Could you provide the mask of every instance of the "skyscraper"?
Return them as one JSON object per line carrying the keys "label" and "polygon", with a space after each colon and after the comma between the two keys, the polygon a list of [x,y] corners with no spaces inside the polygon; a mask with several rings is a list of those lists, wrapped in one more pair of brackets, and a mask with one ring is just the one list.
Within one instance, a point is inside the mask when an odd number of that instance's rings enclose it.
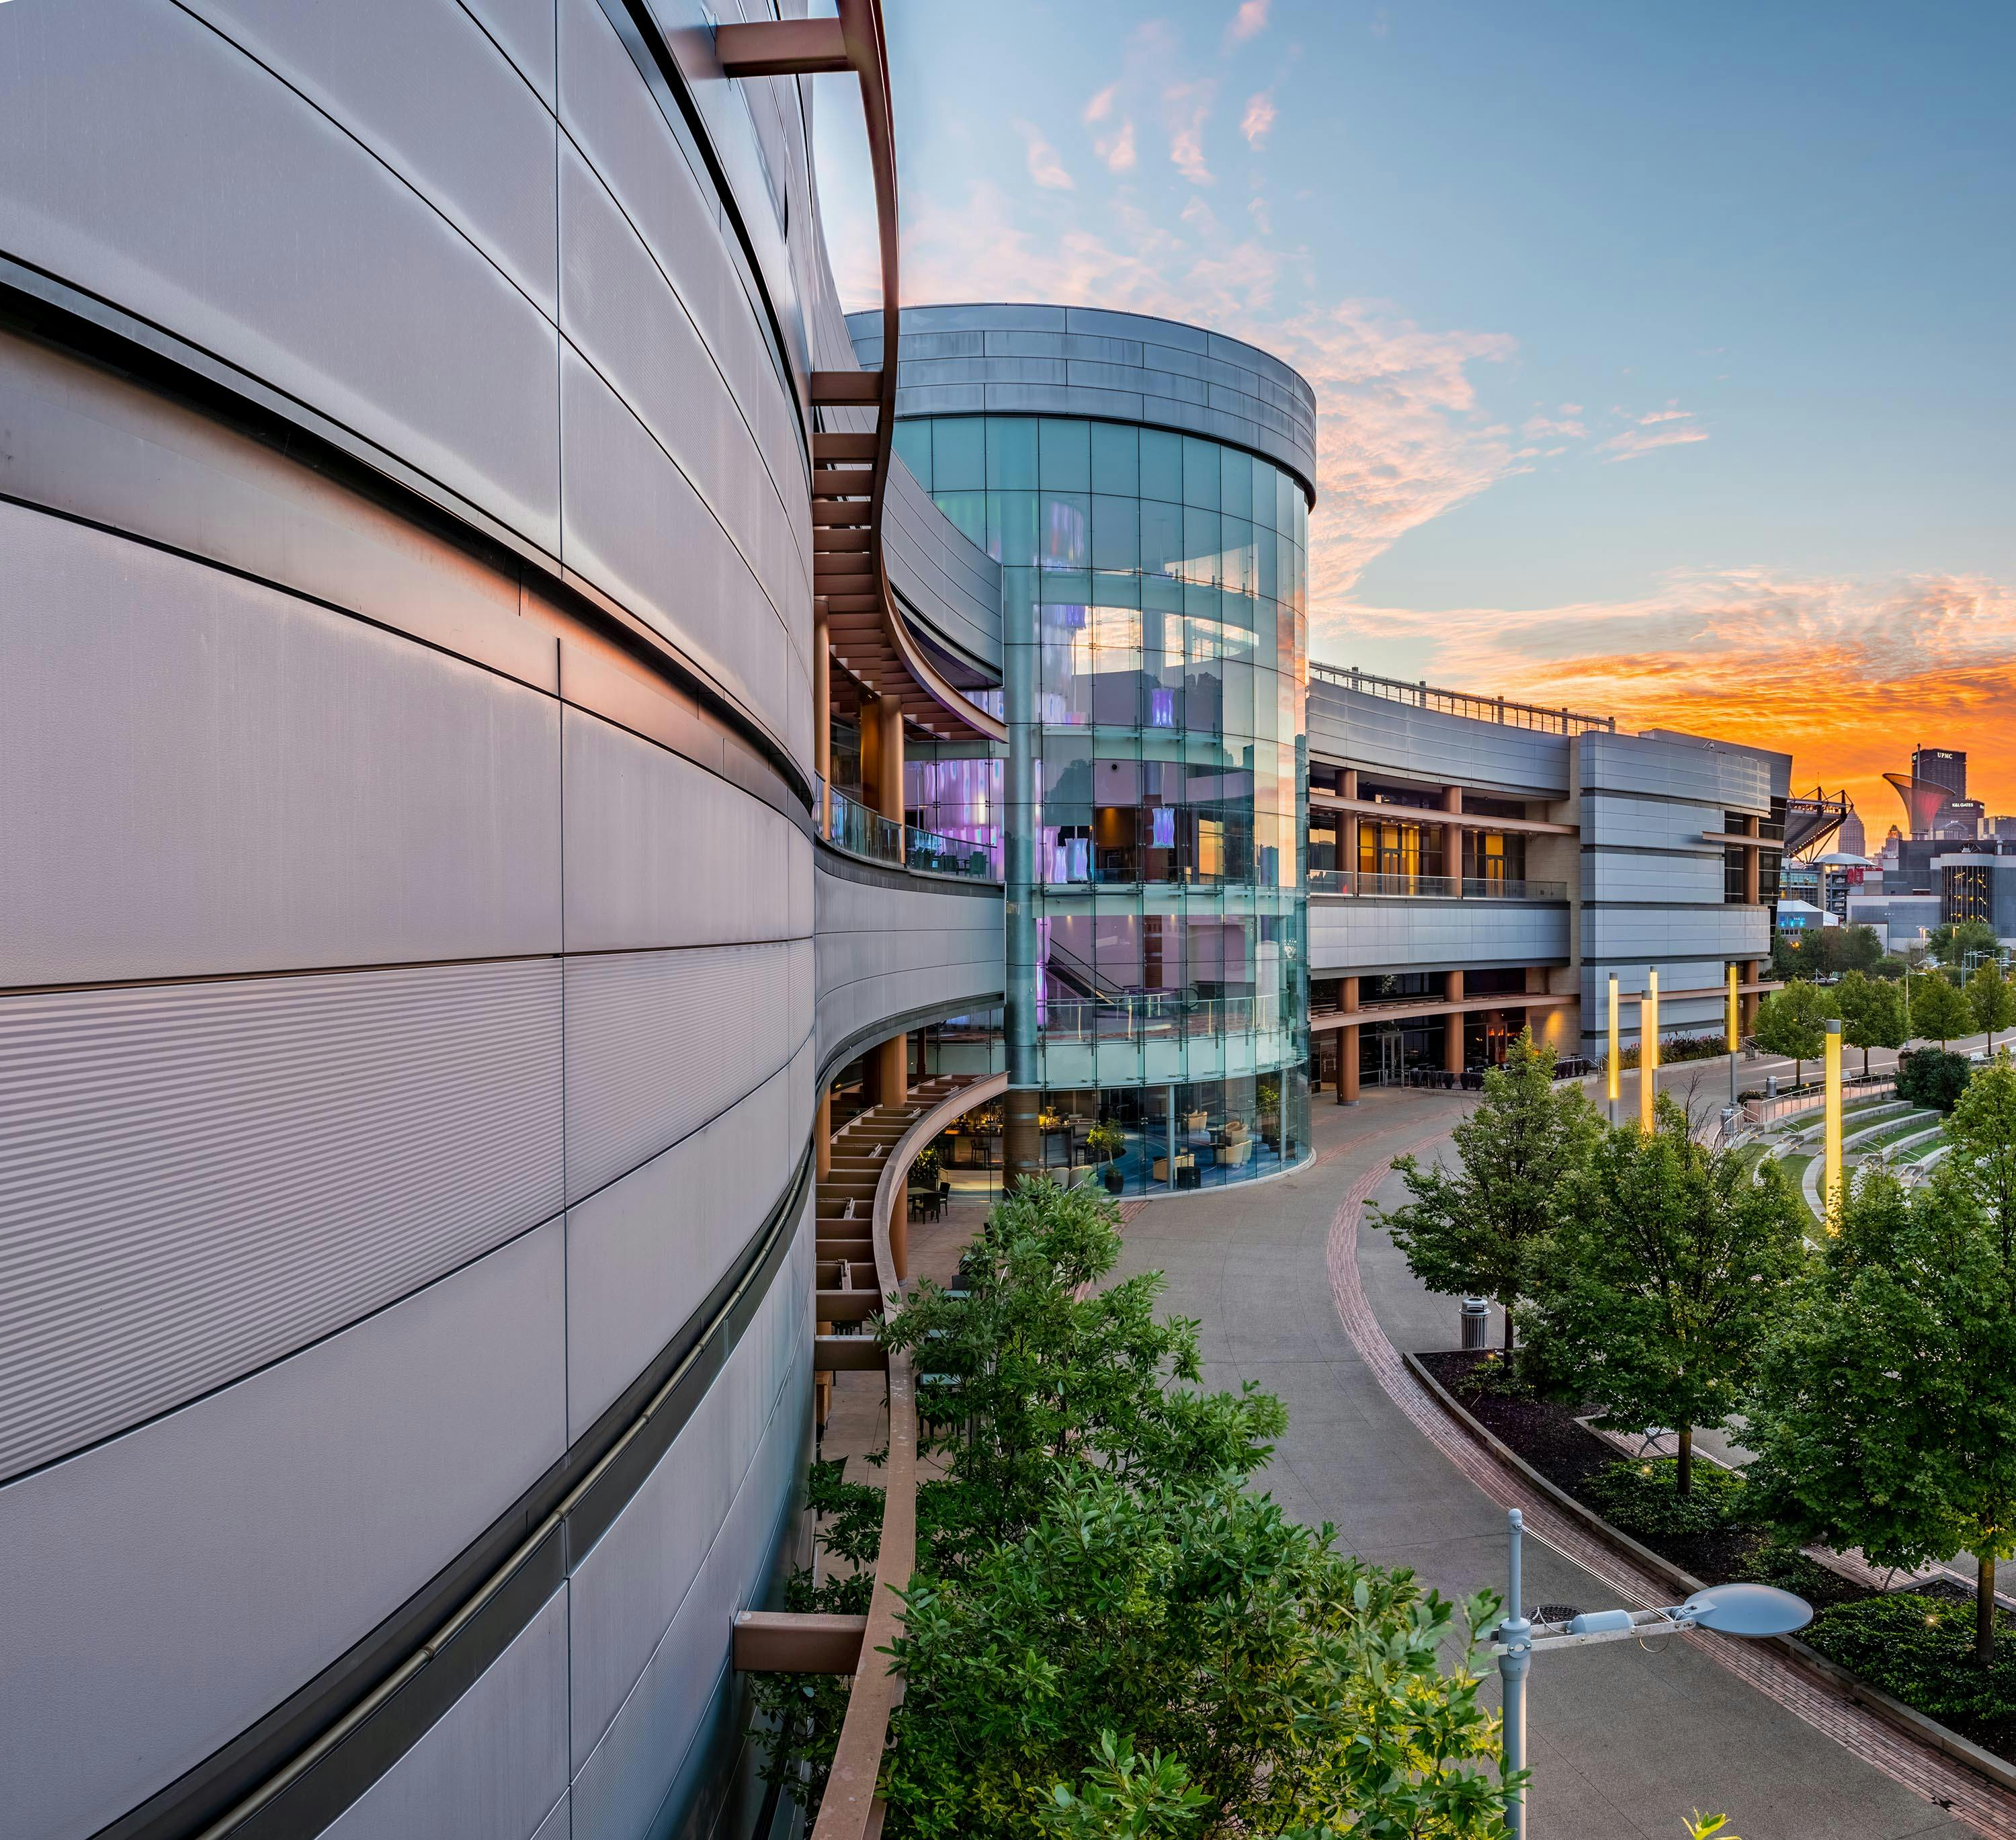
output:
{"label": "skyscraper", "polygon": [[1964,751],[1925,747],[1921,744],[1914,748],[1912,763],[1912,776],[1946,788],[1957,801],[1967,797],[1967,756]]}

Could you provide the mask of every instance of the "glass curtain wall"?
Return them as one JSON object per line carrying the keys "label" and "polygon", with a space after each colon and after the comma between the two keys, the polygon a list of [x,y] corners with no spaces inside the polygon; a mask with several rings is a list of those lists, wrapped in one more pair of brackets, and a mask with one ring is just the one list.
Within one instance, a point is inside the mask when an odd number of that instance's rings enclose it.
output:
{"label": "glass curtain wall", "polygon": [[1084,419],[960,415],[905,420],[896,430],[898,452],[947,515],[1003,566],[1006,632],[1034,640],[1033,710],[1006,714],[1034,723],[1041,822],[1033,837],[1045,1160],[1134,1191],[1246,1179],[1301,1159],[1308,1147],[1305,895],[1307,504],[1290,474],[1239,449],[1170,432]]}

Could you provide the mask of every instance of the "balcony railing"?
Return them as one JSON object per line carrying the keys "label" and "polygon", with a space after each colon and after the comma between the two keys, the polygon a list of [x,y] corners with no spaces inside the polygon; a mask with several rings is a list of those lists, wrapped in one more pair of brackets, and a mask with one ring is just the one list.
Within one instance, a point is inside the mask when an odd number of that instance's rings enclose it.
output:
{"label": "balcony railing", "polygon": [[1309,667],[1312,676],[1358,693],[1464,718],[1571,736],[1591,730],[1615,732],[1615,718],[1579,714],[1564,708],[1546,708],[1499,697],[1489,697],[1383,677],[1352,668],[1335,667],[1312,661]]}
{"label": "balcony railing", "polygon": [[1489,877],[1463,877],[1329,870],[1308,872],[1307,891],[1312,895],[1348,895],[1561,902],[1568,898],[1564,882]]}
{"label": "balcony railing", "polygon": [[913,870],[984,881],[1000,880],[985,849],[977,844],[895,822],[837,788],[821,782],[817,787],[821,835],[836,848],[863,859]]}
{"label": "balcony railing", "polygon": [[1208,1038],[1278,1031],[1282,1026],[1283,1006],[1279,996],[1205,998],[1151,992],[1129,995],[1112,1001],[1046,999],[1039,1012],[1043,1038],[1048,1044]]}

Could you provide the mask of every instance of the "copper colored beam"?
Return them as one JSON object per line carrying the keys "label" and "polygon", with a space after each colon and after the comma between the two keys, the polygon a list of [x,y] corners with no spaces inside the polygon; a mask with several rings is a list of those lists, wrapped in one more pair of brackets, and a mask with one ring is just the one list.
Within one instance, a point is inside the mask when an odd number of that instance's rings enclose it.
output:
{"label": "copper colored beam", "polygon": [[[851,370],[815,371],[811,374],[811,400],[814,406],[877,406],[883,403],[884,371],[858,369]],[[887,393],[893,398],[893,387]],[[893,380],[893,369],[887,373]],[[893,410],[893,400],[888,406]]]}
{"label": "copper colored beam", "polygon": [[715,51],[725,76],[736,78],[845,73],[852,65],[844,31],[838,19],[814,19],[722,24],[715,28]]}
{"label": "copper colored beam", "polygon": [[848,1675],[857,1671],[867,1622],[866,1616],[743,1610],[735,1615],[732,1635],[732,1661],[736,1671],[746,1673],[797,1673]]}
{"label": "copper colored beam", "polygon": [[884,1350],[873,1335],[815,1335],[815,1367],[828,1371],[882,1371],[887,1363]]}
{"label": "copper colored beam", "polygon": [[877,451],[877,437],[873,432],[815,431],[812,437],[812,455],[815,462],[822,463],[848,461],[875,462]]}
{"label": "copper colored beam", "polygon": [[836,1322],[863,1322],[882,1312],[883,1298],[873,1289],[820,1289],[815,1294],[816,1315],[819,1320]]}

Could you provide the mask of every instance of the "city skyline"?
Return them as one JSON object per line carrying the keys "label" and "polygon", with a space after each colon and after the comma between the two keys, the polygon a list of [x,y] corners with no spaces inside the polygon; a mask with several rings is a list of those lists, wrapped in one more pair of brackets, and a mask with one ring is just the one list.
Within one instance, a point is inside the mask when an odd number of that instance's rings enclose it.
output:
{"label": "city skyline", "polygon": [[[890,16],[902,163],[905,300],[1060,300],[1201,320],[1275,351],[1317,387],[1320,495],[1311,520],[1312,657],[1791,750],[1801,781],[1845,787],[1871,819],[1896,802],[1881,779],[1921,740],[1966,749],[1990,812],[2016,806],[2016,718],[2003,693],[2016,660],[2016,549],[1993,507],[2012,380],[1990,304],[2009,293],[2011,255],[1980,227],[2011,206],[2007,136],[1986,77],[2010,21],[1956,6],[1904,22],[1870,7],[1631,21],[1557,7],[1509,21],[1485,9],[1226,0],[1130,4],[1087,16],[1041,4],[1002,19],[968,6],[898,9]],[[860,193],[850,107],[837,103],[818,121],[822,182],[843,294],[859,306],[874,286],[872,201]],[[947,70],[993,70],[1000,103],[978,110]],[[1063,81],[1048,50],[1068,36],[1078,49]]]}

